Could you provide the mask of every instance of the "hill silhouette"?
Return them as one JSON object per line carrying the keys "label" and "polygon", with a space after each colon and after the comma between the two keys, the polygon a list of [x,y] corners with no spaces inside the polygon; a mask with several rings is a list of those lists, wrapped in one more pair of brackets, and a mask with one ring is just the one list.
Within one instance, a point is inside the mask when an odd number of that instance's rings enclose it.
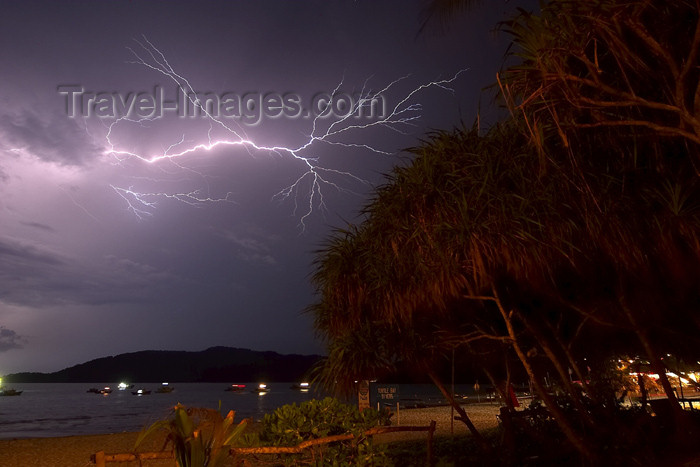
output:
{"label": "hill silhouette", "polygon": [[247,349],[224,347],[213,347],[199,352],[183,351],[141,351],[96,359],[52,373],[17,373],[4,376],[2,381],[10,383],[104,382],[110,381],[155,382],[169,381],[178,382],[245,382],[263,380],[269,382],[290,382],[302,380],[305,375],[322,357],[317,355],[285,355],[270,351],[255,351]]}

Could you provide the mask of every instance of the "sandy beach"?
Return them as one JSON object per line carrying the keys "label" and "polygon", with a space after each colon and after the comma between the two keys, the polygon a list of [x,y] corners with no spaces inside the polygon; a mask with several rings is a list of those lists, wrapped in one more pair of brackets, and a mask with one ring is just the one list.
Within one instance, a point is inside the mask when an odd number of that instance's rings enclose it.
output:
{"label": "sandy beach", "polygon": [[[108,453],[123,453],[132,452],[138,433],[119,433],[112,434],[47,438],[20,439],[14,440],[0,440],[0,466],[7,467],[80,467],[95,466],[90,461],[90,456],[98,451],[104,451]],[[145,441],[141,451],[158,451],[162,446],[162,440]],[[144,465],[149,467],[174,466],[174,461],[162,461],[150,461]],[[138,467],[138,462],[110,464],[121,467]]]}
{"label": "sandy beach", "polygon": [[[447,406],[413,409],[403,409],[392,417],[392,424],[403,426],[427,426],[433,419],[436,423],[436,436],[459,436],[468,434],[468,429],[463,422],[456,420],[452,423],[452,416],[451,407]],[[495,404],[483,403],[463,406],[476,428],[480,430],[496,427],[498,423],[499,406]],[[426,435],[424,432],[405,432],[390,434],[380,435],[376,438],[386,442],[407,439],[425,439]],[[454,416],[458,415],[455,411]]]}
{"label": "sandy beach", "polygon": [[[90,456],[99,450],[108,453],[126,453],[132,451],[138,433],[120,433],[99,435],[8,440],[0,440],[0,466],[7,467],[88,467],[95,464],[90,463]],[[436,421],[436,436],[450,436],[452,432],[451,425],[451,408],[446,406],[416,409],[404,409],[392,418],[393,425],[410,426],[427,426],[432,419]],[[497,426],[498,405],[476,404],[464,407],[478,430]],[[380,435],[381,441],[386,442],[407,439],[426,439],[425,431],[415,433],[397,433]],[[158,451],[162,446],[162,439],[155,438],[145,442],[140,451]],[[144,467],[173,467],[174,461],[155,460],[144,462]],[[462,435],[467,433],[466,425],[459,421],[454,421],[453,431],[455,435]],[[107,464],[122,467],[138,467],[138,462]]]}

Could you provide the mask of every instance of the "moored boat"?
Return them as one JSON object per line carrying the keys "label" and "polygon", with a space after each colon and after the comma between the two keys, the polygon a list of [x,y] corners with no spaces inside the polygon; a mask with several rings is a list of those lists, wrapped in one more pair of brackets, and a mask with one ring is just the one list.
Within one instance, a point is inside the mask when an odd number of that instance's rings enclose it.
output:
{"label": "moored boat", "polygon": [[12,388],[0,388],[0,396],[19,396],[24,391],[18,391]]}
{"label": "moored boat", "polygon": [[265,383],[260,383],[255,390],[251,391],[260,395],[267,393],[268,391],[269,393],[269,389]]}
{"label": "moored boat", "polygon": [[163,394],[164,393],[169,393],[173,391],[175,387],[169,386],[169,383],[165,382],[154,392]]}
{"label": "moored boat", "polygon": [[307,382],[303,382],[299,383],[296,383],[290,386],[290,389],[297,390],[303,392],[308,392],[310,388],[310,384]]}
{"label": "moored boat", "polygon": [[236,393],[244,392],[246,388],[246,384],[231,384],[230,386],[225,389],[225,391],[230,392],[238,392]]}

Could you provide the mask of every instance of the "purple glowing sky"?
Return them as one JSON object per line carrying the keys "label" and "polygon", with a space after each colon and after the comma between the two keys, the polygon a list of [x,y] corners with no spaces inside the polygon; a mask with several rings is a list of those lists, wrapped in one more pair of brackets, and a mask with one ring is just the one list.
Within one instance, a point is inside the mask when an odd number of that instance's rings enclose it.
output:
{"label": "purple glowing sky", "polygon": [[[362,1],[168,2],[18,2],[3,6],[0,24],[0,374],[22,371],[51,371],[101,356],[146,349],[200,350],[217,344],[298,354],[324,351],[313,335],[311,319],[301,311],[314,300],[309,280],[314,254],[332,228],[357,219],[356,214],[385,172],[408,157],[399,150],[415,145],[427,130],[472,123],[481,98],[483,108],[492,105],[480,90],[495,79],[508,39],[491,33],[496,23],[517,6],[535,3],[493,0],[443,33],[430,32],[419,37],[420,1]],[[347,93],[380,89],[400,77],[410,75],[383,94],[390,109],[421,84],[450,77],[467,68],[450,86],[454,92],[434,87],[417,92],[405,105],[422,104],[411,124],[352,129],[307,148],[301,155],[325,171],[325,183],[309,198],[312,178],[306,176],[289,198],[274,197],[309,171],[308,162],[285,153],[226,145],[155,163],[115,155],[114,150],[140,155],[171,154],[191,146],[234,136],[208,119],[170,116],[140,123],[123,121],[113,126],[114,118],[69,118],[59,86],[77,85],[89,91],[126,95],[162,88],[169,98],[177,94],[175,83],[158,71],[137,63],[129,47],[145,59],[144,36],[163,53],[169,64],[197,90],[217,93],[294,93],[305,99],[319,92],[331,92],[338,86]],[[221,119],[233,128],[242,128],[257,146],[298,148],[310,140],[313,118],[262,118],[259,124],[236,127],[235,119]],[[318,120],[314,137],[324,133],[333,120]],[[142,203],[128,190],[150,194]],[[226,199],[222,202],[197,202],[195,198]],[[364,144],[392,154],[372,153]],[[318,209],[322,193],[327,210]]]}

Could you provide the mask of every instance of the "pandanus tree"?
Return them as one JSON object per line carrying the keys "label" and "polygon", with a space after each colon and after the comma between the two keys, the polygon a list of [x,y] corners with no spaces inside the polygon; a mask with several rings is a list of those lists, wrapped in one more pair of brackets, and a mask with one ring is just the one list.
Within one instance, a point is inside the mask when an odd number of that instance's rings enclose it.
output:
{"label": "pandanus tree", "polygon": [[[600,435],[599,420],[589,413],[578,386],[571,382],[573,374],[602,406],[607,397],[599,392],[586,369],[618,352],[637,353],[643,347],[633,339],[641,329],[628,317],[637,303],[626,305],[619,284],[656,290],[617,264],[614,254],[634,256],[649,248],[647,223],[658,226],[665,216],[648,209],[640,221],[633,212],[644,203],[631,196],[620,202],[616,183],[595,191],[606,208],[594,215],[588,212],[589,197],[582,195],[570,166],[552,158],[544,171],[536,147],[530,144],[525,127],[514,121],[498,125],[482,136],[476,128],[437,133],[413,151],[417,156],[410,166],[395,169],[390,183],[381,189],[366,210],[366,219],[360,226],[337,232],[321,253],[314,278],[321,300],[313,307],[318,331],[329,341],[329,355],[322,374],[326,381],[350,388],[354,380],[371,378],[394,370],[400,362],[408,361],[429,373],[436,361],[454,350],[480,358],[484,352],[514,354],[569,441],[582,452],[594,457],[593,438]],[[549,391],[545,375],[552,374],[575,408],[575,417],[561,410]],[[638,312],[635,317],[652,319],[663,310],[653,306],[648,317]],[[652,345],[670,342],[671,328]],[[635,263],[623,256],[620,260],[631,268]],[[430,375],[438,386],[442,384],[434,373]],[[616,344],[600,347],[603,339]],[[614,422],[608,428],[619,431]],[[461,417],[469,424],[467,413]]]}
{"label": "pandanus tree", "polygon": [[[490,345],[494,352],[513,349],[546,401],[550,396],[544,385],[543,374],[534,367],[540,357],[529,355],[533,345],[539,345],[547,359],[564,375],[568,368],[561,360],[567,349],[562,340],[546,339],[524,305],[526,297],[524,284],[547,284],[557,269],[569,265],[578,251],[574,241],[581,226],[573,217],[570,203],[560,202],[571,189],[564,177],[539,172],[537,156],[517,124],[512,122],[494,127],[483,137],[476,128],[434,133],[423,145],[412,150],[417,156],[410,166],[396,169],[389,184],[380,189],[367,210],[364,224],[336,235],[320,257],[315,281],[322,300],[313,308],[318,330],[329,340],[328,380],[350,382],[363,372],[390,368],[401,359],[424,363],[425,368],[439,355],[455,349],[477,353],[478,346]],[[563,413],[554,414],[575,443],[582,442]],[[573,314],[550,311],[567,321]],[[549,402],[556,413],[556,404]]]}
{"label": "pandanus tree", "polygon": [[579,210],[585,223],[596,227],[590,233],[598,264],[606,264],[615,281],[605,303],[607,320],[634,332],[672,402],[676,399],[661,359],[666,352],[682,353],[697,342],[700,320],[697,310],[700,267],[700,197],[698,189],[700,154],[700,6],[697,1],[674,0],[669,2],[600,0],[591,2],[547,1],[539,15],[523,13],[507,25],[521,63],[504,71],[500,80],[503,95],[512,111],[523,117],[543,160],[555,156],[552,147],[564,147],[562,163],[572,167],[570,177],[580,190]]}
{"label": "pandanus tree", "polygon": [[670,0],[661,2],[650,0],[594,0],[588,1],[553,0],[544,2],[540,14],[523,13],[504,25],[514,40],[514,52],[521,60],[520,64],[509,68],[504,74],[506,85],[505,95],[526,114],[533,129],[543,128],[556,129],[565,142],[570,134],[593,128],[612,130],[615,140],[621,134],[643,138],[647,135],[679,139],[693,144],[690,154],[696,167],[699,161],[700,129],[700,21],[698,1],[693,0]]}
{"label": "pandanus tree", "polygon": [[[698,145],[696,141],[700,38],[697,3],[681,0],[665,2],[603,0],[580,2],[554,0],[544,3],[540,16],[523,13],[507,25],[521,63],[502,72],[498,82],[513,117],[482,134],[477,128],[434,133],[416,149],[410,166],[395,169],[387,185],[379,189],[361,224],[335,235],[319,257],[315,279],[321,301],[313,307],[317,328],[330,344],[325,380],[342,383],[395,368],[402,359],[427,367],[452,349],[478,357],[485,352],[516,357],[566,437],[577,450],[594,459],[597,431],[613,436],[618,429],[608,395],[595,380],[614,353],[646,354],[671,401],[676,400],[661,359],[666,352],[697,360],[700,290],[700,192],[697,175]],[[562,410],[552,396],[545,375],[550,374],[570,400],[574,411]],[[602,431],[599,415],[590,412],[575,378],[607,418]]]}

